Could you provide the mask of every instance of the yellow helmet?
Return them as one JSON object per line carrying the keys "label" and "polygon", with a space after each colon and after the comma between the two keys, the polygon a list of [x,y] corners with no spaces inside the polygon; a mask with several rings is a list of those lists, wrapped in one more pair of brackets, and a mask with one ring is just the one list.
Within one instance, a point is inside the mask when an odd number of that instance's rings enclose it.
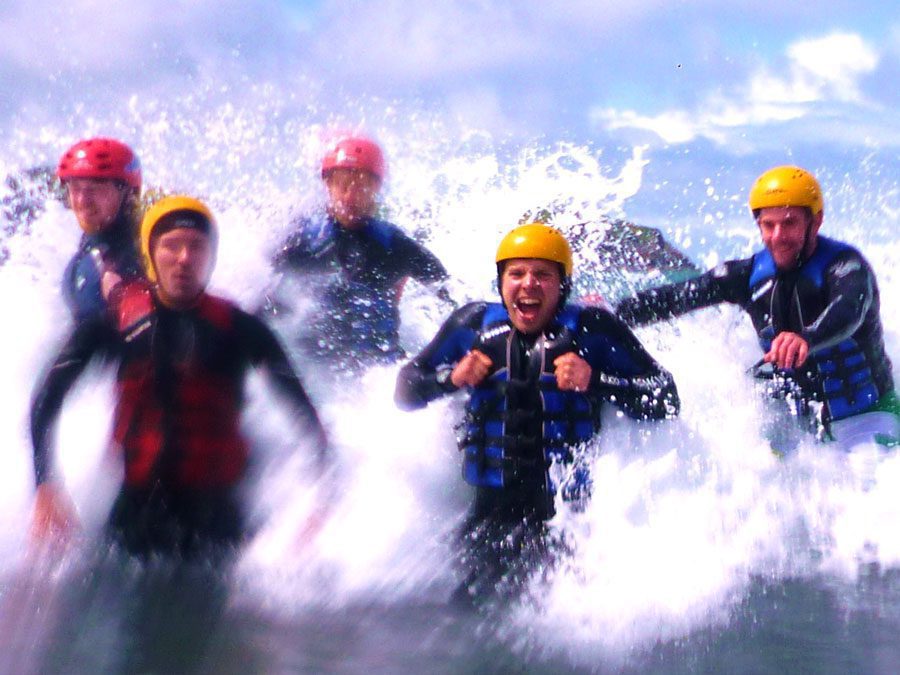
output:
{"label": "yellow helmet", "polygon": [[819,184],[813,175],[804,169],[794,166],[787,165],[773,168],[762,174],[755,182],[750,190],[749,203],[751,211],[771,207],[784,207],[789,206],[808,207],[815,216],[823,211],[823,201],[822,192]]}
{"label": "yellow helmet", "polygon": [[214,216],[211,211],[204,203],[197,199],[186,195],[174,195],[165,197],[154,203],[146,212],[143,218],[140,230],[140,240],[141,252],[147,278],[152,282],[156,282],[157,278],[150,254],[150,242],[157,224],[166,216],[172,213],[180,211],[188,211],[201,216],[203,221],[186,221],[185,226],[194,227],[205,224],[206,230],[215,243],[217,236],[217,228]]}
{"label": "yellow helmet", "polygon": [[533,258],[549,260],[562,265],[566,276],[571,276],[573,268],[572,255],[568,242],[559,230],[543,223],[530,223],[515,228],[503,238],[497,250],[495,262],[499,263],[506,260],[517,258]]}

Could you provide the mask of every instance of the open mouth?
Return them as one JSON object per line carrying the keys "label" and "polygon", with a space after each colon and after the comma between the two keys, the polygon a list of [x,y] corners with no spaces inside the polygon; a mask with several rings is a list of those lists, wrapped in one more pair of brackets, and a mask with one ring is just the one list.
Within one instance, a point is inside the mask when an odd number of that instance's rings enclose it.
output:
{"label": "open mouth", "polygon": [[538,315],[542,304],[541,300],[534,298],[521,298],[515,302],[515,307],[521,316],[526,319],[535,319]]}

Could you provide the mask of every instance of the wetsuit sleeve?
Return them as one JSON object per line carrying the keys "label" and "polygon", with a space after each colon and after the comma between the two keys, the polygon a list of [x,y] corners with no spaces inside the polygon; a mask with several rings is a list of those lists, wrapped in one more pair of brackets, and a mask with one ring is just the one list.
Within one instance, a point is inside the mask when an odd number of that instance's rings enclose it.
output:
{"label": "wetsuit sleeve", "polygon": [[812,324],[804,327],[801,335],[809,344],[811,353],[834,346],[855,334],[863,322],[874,298],[874,275],[868,263],[856,251],[849,251],[837,257],[825,271],[825,287],[829,303]]}
{"label": "wetsuit sleeve", "polygon": [[673,377],[653,359],[622,320],[602,308],[590,308],[584,310],[577,342],[581,354],[592,368],[590,387],[590,392],[615,404],[631,417],[638,419],[661,419],[677,415],[680,408],[680,401]]}
{"label": "wetsuit sleeve", "polygon": [[325,462],[328,458],[328,439],[317,412],[283,348],[274,333],[259,318],[236,309],[236,327],[240,340],[248,350],[250,362],[254,367],[265,367],[277,389],[287,398],[294,410],[301,418],[312,438],[320,462]]}
{"label": "wetsuit sleeve", "polygon": [[104,320],[97,318],[84,321],[77,326],[39,381],[33,396],[30,413],[30,427],[33,447],[35,480],[38,486],[50,478],[52,461],[51,444],[52,431],[66,395],[94,356],[109,356],[113,352],[116,333]]}
{"label": "wetsuit sleeve", "polygon": [[752,259],[729,261],[699,276],[689,280],[642,291],[621,301],[616,308],[616,314],[630,326],[638,326],[676,317],[694,310],[725,302],[744,305],[748,302],[750,273],[752,269]]}
{"label": "wetsuit sleeve", "polygon": [[403,262],[405,274],[424,284],[432,283],[448,279],[448,274],[444,266],[436,256],[423,246],[403,233],[398,233],[398,240],[396,244],[396,254]]}
{"label": "wetsuit sleeve", "polygon": [[394,399],[398,407],[404,410],[413,410],[423,408],[431,401],[458,389],[447,378],[443,383],[439,381],[438,373],[452,368],[472,349],[487,305],[482,302],[468,304],[455,311],[442,326],[433,340],[415,357],[400,370],[397,380]]}

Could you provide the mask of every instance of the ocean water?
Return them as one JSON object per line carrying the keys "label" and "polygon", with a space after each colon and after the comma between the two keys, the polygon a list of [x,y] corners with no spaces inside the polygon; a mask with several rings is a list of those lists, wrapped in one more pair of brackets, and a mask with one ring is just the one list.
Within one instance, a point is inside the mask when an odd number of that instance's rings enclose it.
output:
{"label": "ocean water", "polygon": [[[260,530],[229,566],[155,561],[145,567],[105,549],[100,533],[120,471],[107,450],[112,394],[110,370],[89,370],[68,400],[57,430],[57,463],[80,514],[83,530],[72,547],[59,555],[37,555],[26,546],[32,491],[28,406],[35,380],[69,327],[58,278],[80,235],[71,214],[52,198],[33,222],[2,235],[9,256],[0,267],[3,373],[0,383],[0,672],[84,672],[548,672],[896,672],[900,663],[900,533],[900,458],[873,448],[850,458],[807,438],[786,460],[774,457],[761,430],[767,411],[745,370],[759,357],[750,323],[736,308],[718,307],[637,332],[648,349],[676,378],[684,407],[678,420],[636,424],[609,409],[603,431],[591,448],[596,493],[584,513],[561,510],[550,526],[571,551],[553,568],[537,569],[520,599],[480,612],[464,611],[447,602],[456,583],[451,543],[472,495],[461,480],[453,427],[461,413],[461,399],[446,399],[418,413],[402,413],[391,402],[397,367],[377,367],[352,380],[331,380],[299,355],[296,362],[332,435],[339,471],[327,484],[311,480],[307,449],[262,376],[252,378],[245,424],[257,461],[247,501]],[[562,230],[593,222],[576,253],[577,289],[612,294],[593,248],[609,218],[635,218],[660,230],[702,267],[755,250],[758,237],[730,175],[747,167],[725,167],[716,176],[684,176],[676,161],[637,147],[608,152],[584,143],[509,142],[448,125],[435,113],[401,117],[388,106],[368,122],[385,146],[392,165],[383,200],[386,214],[438,254],[453,276],[452,292],[458,301],[494,297],[492,256],[500,237],[526,214],[549,207]],[[322,205],[317,159],[340,120],[323,125],[316,110],[287,109],[286,97],[270,90],[253,106],[234,104],[218,94],[181,101],[139,101],[110,120],[62,119],[31,136],[16,134],[0,158],[0,174],[52,161],[75,137],[96,130],[121,134],[140,149],[148,184],[192,192],[208,200],[221,223],[221,245],[211,289],[253,309],[273,282],[267,259],[287,231],[290,214]],[[900,362],[900,293],[894,259],[900,222],[896,161],[871,154],[846,166],[810,166],[826,183],[826,233],[861,247],[878,274],[888,353]],[[402,303],[403,341],[410,353],[424,346],[445,317],[429,290],[410,283]],[[313,537],[303,531],[316,503],[331,504],[323,528]],[[689,184],[670,208],[660,196],[660,177]],[[278,328],[289,343],[290,322]]]}

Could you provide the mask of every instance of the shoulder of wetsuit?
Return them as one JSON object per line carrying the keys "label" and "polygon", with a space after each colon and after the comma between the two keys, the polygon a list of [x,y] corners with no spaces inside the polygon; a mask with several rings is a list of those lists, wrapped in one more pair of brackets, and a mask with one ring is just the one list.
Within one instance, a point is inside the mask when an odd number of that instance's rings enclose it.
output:
{"label": "shoulder of wetsuit", "polygon": [[473,349],[480,351],[490,358],[492,362],[497,363],[506,362],[507,339],[513,330],[507,309],[500,303],[482,303],[480,309],[480,324],[475,328],[476,334]]}
{"label": "shoulder of wetsuit", "polygon": [[334,243],[335,235],[339,228],[330,216],[324,213],[313,215],[305,215],[295,218],[291,223],[292,231],[284,241],[276,255],[276,260],[279,253],[293,250],[310,255],[317,255],[328,249]]}
{"label": "shoulder of wetsuit", "polygon": [[110,294],[108,301],[109,310],[117,329],[127,336],[135,335],[138,330],[144,331],[154,315],[156,307],[151,284],[143,279],[134,279],[117,285]]}
{"label": "shoulder of wetsuit", "polygon": [[[235,323],[236,314],[241,311],[235,303],[223,297],[207,293],[203,293],[197,307],[198,316],[221,329],[230,329]],[[253,318],[248,313],[248,317]]]}
{"label": "shoulder of wetsuit", "polygon": [[366,236],[380,244],[384,249],[391,249],[398,237],[404,236],[402,230],[397,226],[389,222],[373,218],[367,221],[365,232]]}

